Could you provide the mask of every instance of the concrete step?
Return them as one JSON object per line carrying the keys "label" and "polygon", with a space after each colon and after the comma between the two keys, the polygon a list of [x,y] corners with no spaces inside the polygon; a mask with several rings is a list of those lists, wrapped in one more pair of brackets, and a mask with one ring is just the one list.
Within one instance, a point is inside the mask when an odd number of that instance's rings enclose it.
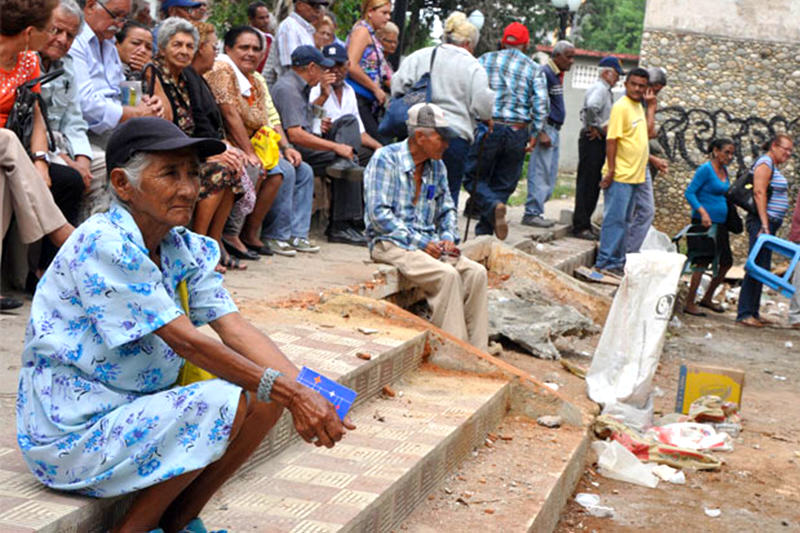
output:
{"label": "concrete step", "polygon": [[482,444],[487,433],[502,419],[510,404],[511,382],[501,377],[493,378],[452,371],[427,364],[394,382],[395,397],[373,397],[353,410],[353,419],[358,428],[332,449],[317,448],[301,442],[292,445],[269,461],[261,462],[223,487],[202,513],[207,526],[235,531],[306,532],[359,531],[389,531],[398,526],[441,480],[477,446]]}
{"label": "concrete step", "polygon": [[530,239],[518,242],[514,247],[536,257],[551,266],[569,275],[573,275],[574,270],[580,266],[592,267],[595,261],[597,242],[570,237],[563,237],[550,242],[535,242]]}
{"label": "concrete step", "polygon": [[[422,361],[427,341],[427,333],[418,331],[361,333],[355,328],[329,328],[313,324],[282,325],[276,328],[274,323],[261,322],[257,315],[251,318],[254,324],[269,333],[274,342],[299,366],[306,365],[356,390],[359,394],[356,405],[367,402],[378,394],[383,386],[416,369]],[[100,500],[53,491],[43,486],[32,476],[19,451],[16,441],[14,412],[15,399],[13,395],[0,396],[0,422],[10,430],[0,433],[0,532],[75,532],[106,531],[111,523],[125,512],[130,502],[129,497]],[[287,413],[278,423],[241,471],[245,472],[274,456],[299,439]],[[371,354],[371,360],[362,360],[355,355],[360,352]]]}

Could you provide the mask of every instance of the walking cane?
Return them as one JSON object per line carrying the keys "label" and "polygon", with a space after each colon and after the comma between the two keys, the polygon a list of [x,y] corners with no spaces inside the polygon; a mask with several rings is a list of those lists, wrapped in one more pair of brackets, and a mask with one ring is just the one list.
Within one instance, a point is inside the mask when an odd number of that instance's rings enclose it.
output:
{"label": "walking cane", "polygon": [[[471,200],[475,193],[478,181],[481,177],[480,172],[482,155],[486,138],[491,132],[487,127],[487,132],[482,138],[479,144],[475,176],[471,189],[469,192]],[[465,209],[467,219],[465,228],[464,237],[462,242],[468,240],[471,217],[471,212],[469,209]]]}

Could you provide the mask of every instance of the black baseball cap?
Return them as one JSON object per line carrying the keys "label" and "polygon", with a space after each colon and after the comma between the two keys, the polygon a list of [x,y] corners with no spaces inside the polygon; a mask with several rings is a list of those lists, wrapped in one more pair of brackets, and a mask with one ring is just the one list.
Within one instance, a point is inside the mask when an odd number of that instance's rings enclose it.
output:
{"label": "black baseball cap", "polygon": [[155,117],[143,117],[128,120],[116,127],[111,136],[106,148],[106,160],[107,174],[109,178],[113,168],[119,168],[138,152],[151,152],[174,151],[189,147],[195,148],[197,155],[202,159],[221,153],[226,150],[226,145],[217,139],[209,138],[195,138],[187,136],[177,125],[164,119]]}
{"label": "black baseball cap", "polygon": [[291,55],[292,66],[298,67],[307,65],[311,63],[315,63],[325,68],[330,68],[335,65],[334,61],[330,59],[326,59],[318,49],[310,45],[302,45],[295,48]]}

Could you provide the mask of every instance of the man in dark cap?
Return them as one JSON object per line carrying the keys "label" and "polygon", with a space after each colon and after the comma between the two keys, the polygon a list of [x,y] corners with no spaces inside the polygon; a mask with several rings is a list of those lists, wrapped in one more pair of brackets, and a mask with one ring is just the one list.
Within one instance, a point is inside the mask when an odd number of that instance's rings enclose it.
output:
{"label": "man in dark cap", "polygon": [[609,56],[603,58],[598,64],[599,78],[586,92],[580,114],[583,125],[579,138],[579,161],[576,182],[575,204],[572,223],[573,236],[588,240],[598,240],[600,234],[592,228],[591,219],[599,198],[601,176],[606,154],[606,135],[611,109],[614,102],[612,88],[616,85],[624,71],[617,58]]}
{"label": "man in dark cap", "polygon": [[[292,52],[292,68],[281,76],[270,91],[288,139],[301,154],[304,161],[311,165],[316,175],[333,178],[332,189],[331,221],[328,230],[329,241],[355,245],[366,246],[366,239],[358,226],[363,217],[362,184],[363,169],[356,161],[356,155],[361,146],[361,137],[357,117],[348,114],[337,119],[323,132],[321,127],[324,110],[312,104],[309,99],[311,89],[318,84],[328,69],[336,65],[333,61],[324,57],[321,52],[312,46],[302,44]],[[316,116],[318,127],[314,126]]]}

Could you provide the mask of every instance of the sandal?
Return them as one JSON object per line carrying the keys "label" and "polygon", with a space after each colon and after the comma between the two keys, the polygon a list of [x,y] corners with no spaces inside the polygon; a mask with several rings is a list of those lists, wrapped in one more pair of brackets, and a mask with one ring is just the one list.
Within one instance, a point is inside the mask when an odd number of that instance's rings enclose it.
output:
{"label": "sandal", "polygon": [[241,264],[237,257],[233,257],[230,255],[226,254],[221,257],[220,261],[220,265],[229,270],[238,270],[242,271],[247,269],[247,264]]}
{"label": "sandal", "polygon": [[247,243],[242,241],[247,249],[260,255],[269,256],[275,255],[273,251],[268,244],[264,244],[260,246]]}
{"label": "sandal", "polygon": [[739,324],[750,327],[759,328],[765,327],[764,325],[758,318],[752,317],[747,317],[747,318],[737,321]]}
{"label": "sandal", "polygon": [[239,259],[254,260],[259,260],[259,254],[250,250],[241,251],[232,244],[224,239],[222,239],[223,246],[232,256]]}
{"label": "sandal", "polygon": [[724,307],[719,303],[713,301],[707,302],[701,300],[698,304],[701,307],[707,308],[716,313],[724,313],[725,311]]}

